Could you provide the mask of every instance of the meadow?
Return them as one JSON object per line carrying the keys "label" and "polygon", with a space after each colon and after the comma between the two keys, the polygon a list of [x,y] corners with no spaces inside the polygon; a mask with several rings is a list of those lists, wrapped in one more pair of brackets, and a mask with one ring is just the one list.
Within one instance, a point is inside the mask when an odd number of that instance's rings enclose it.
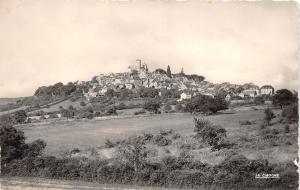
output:
{"label": "meadow", "polygon": [[[91,120],[51,120],[38,123],[34,123],[16,126],[24,131],[27,141],[30,142],[40,138],[47,142],[47,146],[44,153],[46,155],[54,155],[58,156],[74,149],[78,149],[83,151],[103,147],[107,139],[114,141],[119,141],[135,135],[139,135],[145,133],[158,133],[162,130],[168,130],[172,129],[174,133],[178,133],[182,138],[163,148],[163,149],[176,150],[178,146],[189,141],[194,133],[194,117],[200,117],[187,113],[169,113],[171,114],[145,115],[138,117],[135,116],[122,118],[116,118],[100,120],[95,119]],[[289,161],[293,161],[297,156],[297,124],[290,124],[292,131],[288,134],[284,134],[284,124],[278,123],[280,110],[273,110],[278,117],[273,119],[274,125],[267,127],[271,130],[275,129],[279,132],[277,140],[263,139],[258,135],[261,130],[261,124],[263,123],[264,111],[261,107],[241,107],[226,113],[220,113],[215,115],[203,116],[208,120],[217,125],[220,125],[226,129],[228,138],[240,146],[234,150],[250,159],[265,159],[275,163]],[[199,160],[213,164],[221,162],[225,156],[222,150],[213,152],[208,148],[205,148],[191,151]],[[250,121],[250,125],[242,125],[241,121]]]}

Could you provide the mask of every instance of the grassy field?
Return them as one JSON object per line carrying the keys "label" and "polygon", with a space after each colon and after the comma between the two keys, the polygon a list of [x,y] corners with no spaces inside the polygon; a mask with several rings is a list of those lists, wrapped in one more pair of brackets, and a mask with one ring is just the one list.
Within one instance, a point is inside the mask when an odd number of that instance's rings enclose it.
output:
{"label": "grassy field", "polygon": [[[17,127],[24,131],[28,142],[35,140],[39,138],[44,140],[48,143],[44,154],[51,155],[59,155],[67,151],[77,148],[81,150],[85,150],[98,147],[103,145],[107,138],[114,141],[124,139],[130,136],[145,133],[157,133],[162,129],[172,129],[183,137],[181,141],[193,135],[194,124],[192,115],[187,113],[175,113],[173,114],[147,115],[146,116],[125,118],[118,118],[102,120],[72,120],[66,121],[56,120],[47,122],[23,125]],[[232,114],[219,114],[204,117],[215,124],[223,126],[227,131],[228,139],[239,144],[244,144],[237,151],[242,154],[251,159],[265,158],[273,162],[293,161],[297,156],[297,125],[292,123],[291,127],[293,132],[286,134],[284,132],[284,125],[277,122],[278,118],[274,119],[274,125],[270,126],[270,130],[275,129],[279,131],[281,138],[274,145],[269,145],[271,142],[263,142],[263,139],[259,139],[254,143],[247,142],[247,138],[255,137],[259,132],[261,123],[263,122],[264,114],[262,109],[255,110],[250,107],[242,109],[233,110]],[[212,152],[207,148],[192,151],[194,155],[204,162],[219,163],[224,157],[221,151]],[[241,125],[239,121],[251,120],[252,125]],[[163,147],[172,150],[177,142],[174,142],[172,146],[168,147]],[[280,110],[274,110],[276,115],[280,114]],[[287,145],[286,141],[290,141],[291,144]]]}

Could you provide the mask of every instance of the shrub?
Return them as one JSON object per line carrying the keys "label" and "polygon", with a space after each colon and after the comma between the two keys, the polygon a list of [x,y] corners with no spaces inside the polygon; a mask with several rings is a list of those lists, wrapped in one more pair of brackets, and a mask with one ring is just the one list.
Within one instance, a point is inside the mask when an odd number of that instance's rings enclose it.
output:
{"label": "shrub", "polygon": [[143,106],[144,109],[154,113],[156,114],[160,113],[159,110],[159,109],[161,105],[162,104],[158,101],[154,100],[149,100],[145,102]]}
{"label": "shrub", "polygon": [[49,118],[58,118],[57,114],[55,113],[51,113],[50,115],[49,113]]}
{"label": "shrub", "polygon": [[9,121],[4,121],[3,119],[5,118],[0,118],[2,119],[0,123],[0,137],[1,157],[1,165],[3,165],[15,159],[23,158],[23,154],[24,148],[26,146],[25,141],[25,137],[23,132],[13,127]]}
{"label": "shrub", "polygon": [[145,114],[147,112],[144,110],[138,110],[140,111],[135,111],[134,114],[135,115]]}
{"label": "shrub", "polygon": [[265,115],[265,118],[264,118],[266,122],[267,125],[270,125],[271,120],[276,117],[275,116],[275,115],[270,108],[268,108],[264,111]]}
{"label": "shrub", "polygon": [[284,128],[285,133],[289,133],[290,131],[290,126],[289,125],[285,125],[285,130]]}
{"label": "shrub", "polygon": [[94,116],[93,112],[92,112],[88,110],[81,110],[78,116],[78,118],[82,118],[93,119],[94,117]]}
{"label": "shrub", "polygon": [[118,105],[118,110],[121,110],[126,109],[126,106],[123,102]]}
{"label": "shrub", "polygon": [[16,111],[13,115],[13,117],[16,123],[25,123],[27,116],[26,111],[24,110],[18,110],[20,111]]}
{"label": "shrub", "polygon": [[160,134],[156,134],[158,135],[155,135],[152,141],[153,141],[153,143],[159,146],[166,146],[172,143],[172,141],[164,136]]}
{"label": "shrub", "polygon": [[38,156],[42,154],[44,149],[46,146],[46,142],[40,139],[33,141],[32,143],[28,144],[24,147],[24,153],[23,153],[25,157],[34,157]]}
{"label": "shrub", "polygon": [[287,142],[284,144],[288,145],[292,145],[293,144],[289,141],[285,141]]}
{"label": "shrub", "polygon": [[173,135],[172,138],[174,140],[181,138],[180,134],[177,133]]}
{"label": "shrub", "polygon": [[239,121],[240,125],[252,125],[252,122],[248,120],[243,120],[245,121]]}
{"label": "shrub", "polygon": [[114,107],[110,107],[106,110],[106,114],[111,115],[117,115],[117,111],[115,107],[113,106]]}
{"label": "shrub", "polygon": [[172,109],[172,107],[168,104],[164,106],[164,111],[167,113],[171,111]]}
{"label": "shrub", "polygon": [[264,104],[264,98],[262,96],[258,96],[254,98],[254,102],[257,106],[258,105]]}
{"label": "shrub", "polygon": [[160,134],[164,136],[165,136],[169,135],[173,133],[173,130],[172,129],[168,130],[166,130],[160,129]]}
{"label": "shrub", "polygon": [[226,131],[223,127],[214,125],[209,121],[205,120],[202,118],[198,119],[196,118],[194,119],[195,125],[194,131],[196,132],[196,137],[197,139],[201,139],[203,142],[208,143],[211,147],[212,145],[212,150],[216,149],[214,148],[215,146],[218,147],[218,146],[226,136]]}
{"label": "shrub", "polygon": [[115,144],[108,139],[106,139],[105,144],[105,148],[111,148],[115,147]]}
{"label": "shrub", "polygon": [[284,108],[283,109],[282,113],[282,117],[287,119],[289,121],[294,122],[298,122],[299,117],[298,112],[298,104],[294,103],[296,104],[293,104]]}
{"label": "shrub", "polygon": [[80,104],[80,106],[86,106],[86,103],[83,101],[81,101]]}
{"label": "shrub", "polygon": [[175,111],[177,112],[181,112],[185,109],[184,108],[181,104],[176,104],[175,107]]}
{"label": "shrub", "polygon": [[199,95],[195,96],[189,100],[188,100],[185,110],[191,113],[197,112],[210,113],[208,112],[215,113],[221,110],[227,109],[227,103],[224,98],[220,97],[213,98],[209,96],[203,95]]}

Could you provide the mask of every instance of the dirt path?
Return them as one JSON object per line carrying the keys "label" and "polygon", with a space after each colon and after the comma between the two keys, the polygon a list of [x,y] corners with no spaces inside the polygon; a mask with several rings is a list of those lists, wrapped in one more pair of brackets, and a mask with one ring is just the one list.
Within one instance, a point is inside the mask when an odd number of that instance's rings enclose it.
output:
{"label": "dirt path", "polygon": [[90,182],[75,181],[61,180],[57,180],[37,178],[24,178],[14,177],[10,178],[4,177],[5,178],[0,178],[0,189],[3,190],[72,190],[70,189],[79,190],[178,190],[176,189],[161,188],[153,187],[130,186],[120,185],[111,185],[101,184]]}

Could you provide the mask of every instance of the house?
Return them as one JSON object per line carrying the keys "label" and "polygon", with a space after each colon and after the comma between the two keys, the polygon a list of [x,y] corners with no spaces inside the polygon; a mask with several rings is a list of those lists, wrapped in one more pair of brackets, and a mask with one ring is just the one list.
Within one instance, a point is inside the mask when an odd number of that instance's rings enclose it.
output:
{"label": "house", "polygon": [[191,99],[192,95],[189,93],[184,92],[182,93],[181,93],[179,101],[181,101],[187,99]]}
{"label": "house", "polygon": [[255,89],[247,89],[243,91],[244,96],[252,97],[252,98],[257,96],[258,94],[259,96],[259,90]]}
{"label": "house", "polygon": [[211,93],[203,93],[203,95],[208,96],[214,98],[214,95]]}
{"label": "house", "polygon": [[261,87],[260,90],[260,94],[263,95],[273,95],[274,93],[274,88],[270,85],[265,85]]}
{"label": "house", "polygon": [[242,98],[246,97],[245,96],[245,94],[243,93],[239,93],[238,96]]}
{"label": "house", "polygon": [[225,97],[225,101],[229,102],[231,99],[231,95],[229,94],[228,93]]}

